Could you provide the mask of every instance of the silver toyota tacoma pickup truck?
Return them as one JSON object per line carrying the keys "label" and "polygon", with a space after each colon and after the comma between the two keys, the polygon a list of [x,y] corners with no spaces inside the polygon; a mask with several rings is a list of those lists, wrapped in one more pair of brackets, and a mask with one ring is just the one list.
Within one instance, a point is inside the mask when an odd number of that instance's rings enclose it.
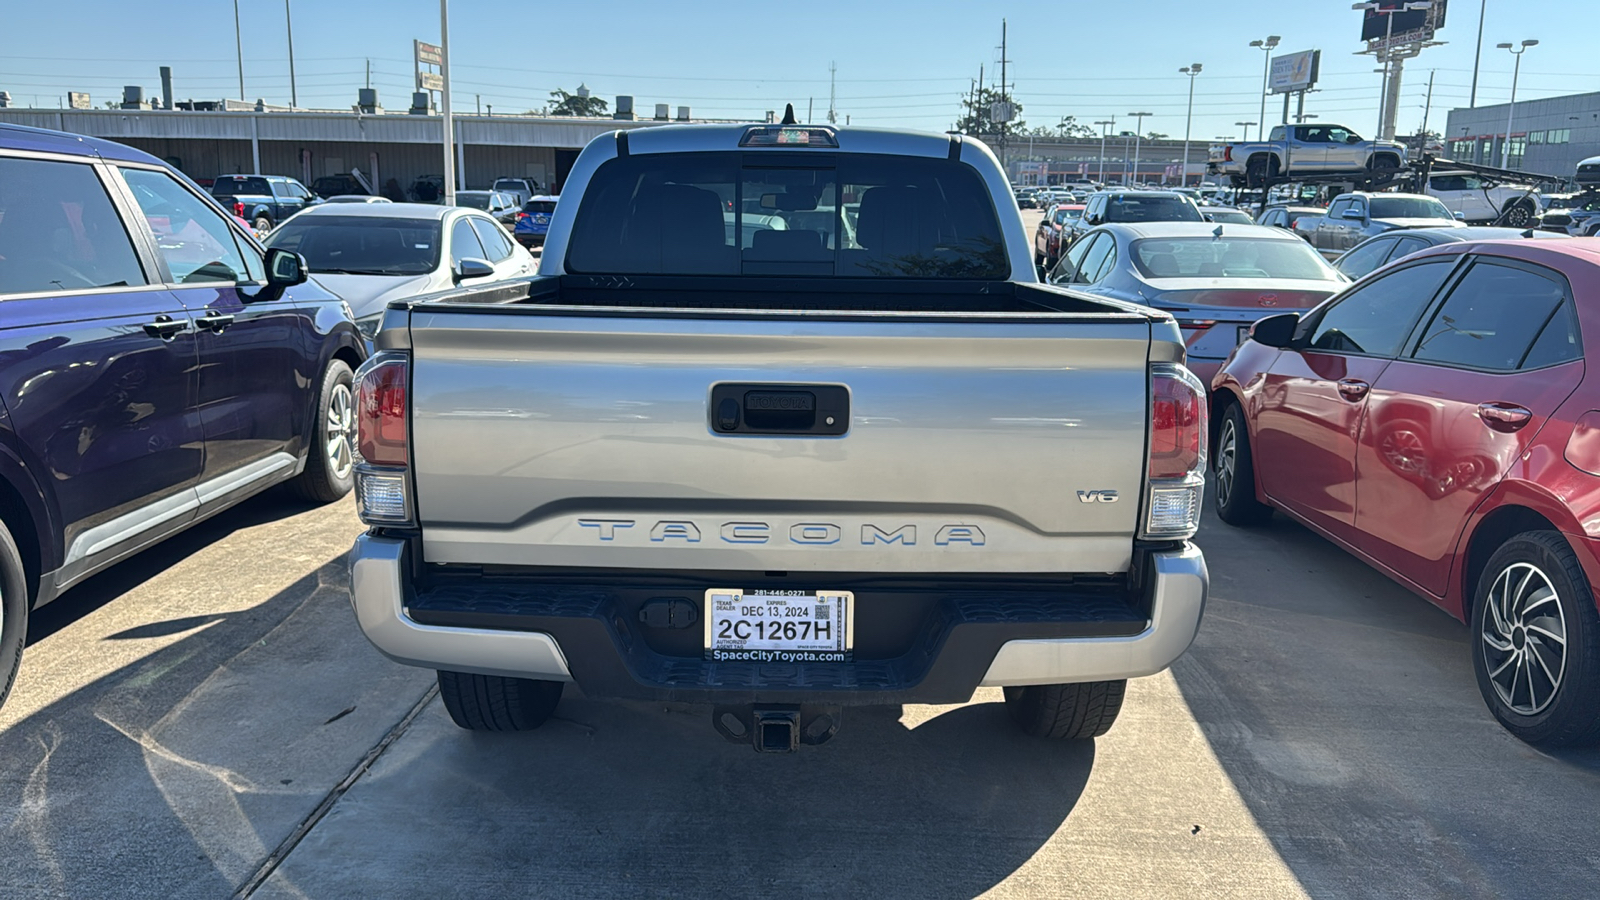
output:
{"label": "silver toyota tacoma pickup truck", "polygon": [[1201,552],[1189,542],[1198,525],[1207,442],[1205,388],[1185,367],[1179,330],[1168,314],[1037,283],[1026,235],[999,164],[984,144],[956,136],[796,125],[654,127],[597,137],[576,161],[551,225],[539,277],[390,305],[376,343],[380,351],[358,372],[358,510],[368,526],[352,552],[353,607],[367,638],[394,661],[435,669],[448,714],[469,730],[530,729],[544,722],[571,681],[587,696],[705,704],[722,736],[770,752],[825,742],[839,727],[843,706],[967,702],[979,686],[1001,686],[1013,719],[1027,732],[1061,739],[1100,736],[1117,718],[1127,679],[1163,671],[1192,644],[1209,584]]}

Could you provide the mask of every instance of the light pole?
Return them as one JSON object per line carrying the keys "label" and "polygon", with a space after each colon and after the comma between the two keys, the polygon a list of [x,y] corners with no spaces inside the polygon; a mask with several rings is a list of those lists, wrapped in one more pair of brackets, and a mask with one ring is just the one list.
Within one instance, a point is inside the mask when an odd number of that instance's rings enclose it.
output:
{"label": "light pole", "polygon": [[1242,140],[1247,142],[1249,138],[1248,129],[1252,126],[1259,124],[1254,121],[1241,121],[1233,124],[1243,128],[1243,135]]}
{"label": "light pole", "polygon": [[1114,117],[1109,120],[1102,120],[1092,123],[1102,127],[1102,133],[1098,171],[1097,182],[1103,186],[1104,182],[1105,145],[1107,134],[1107,126],[1115,126],[1115,121]]}
{"label": "light pole", "polygon": [[238,62],[239,98],[241,102],[245,102],[244,78],[242,64],[242,41],[240,24],[238,0],[234,0],[234,5],[236,40],[236,54]]}
{"label": "light pole", "polygon": [[1190,135],[1192,124],[1192,114],[1195,78],[1202,71],[1202,64],[1197,62],[1179,69],[1180,73],[1189,77],[1190,82],[1188,96],[1188,104],[1186,116],[1186,124],[1180,181],[1180,186],[1187,186],[1187,169],[1189,154]]}
{"label": "light pole", "polygon": [[1520,57],[1530,47],[1539,44],[1538,40],[1531,39],[1520,41],[1520,48],[1516,48],[1510,43],[1498,43],[1496,48],[1507,50],[1513,54],[1515,58],[1513,82],[1508,110],[1507,131],[1502,150],[1502,169],[1509,168],[1509,153],[1512,132],[1517,84],[1520,70]]}
{"label": "light pole", "polygon": [[1264,63],[1261,102],[1261,108],[1258,122],[1262,124],[1262,130],[1265,131],[1265,107],[1267,94],[1268,80],[1270,72],[1270,55],[1272,50],[1276,48],[1281,40],[1280,36],[1270,35],[1264,40],[1251,41],[1249,46],[1263,51],[1265,56]]}
{"label": "light pole", "polygon": [[293,52],[292,19],[290,11],[290,0],[285,0],[286,27],[288,46],[288,56],[291,91],[291,109],[298,106]]}
{"label": "light pole", "polygon": [[1138,166],[1140,147],[1140,143],[1142,136],[1142,124],[1143,118],[1153,115],[1151,112],[1130,112],[1128,115],[1137,119],[1135,134],[1135,143],[1132,167],[1134,180],[1134,185],[1138,186]]}
{"label": "light pole", "polygon": [[1469,108],[1475,108],[1476,92],[1478,81],[1483,35],[1484,19],[1486,11],[1487,0],[1480,0],[1480,18],[1475,49],[1474,65],[1469,100]]}
{"label": "light pole", "polygon": [[443,173],[444,205],[454,207],[456,196],[456,173],[453,125],[450,96],[451,92],[448,28],[448,0],[440,0],[441,30],[440,68],[442,81],[441,101],[444,147]]}

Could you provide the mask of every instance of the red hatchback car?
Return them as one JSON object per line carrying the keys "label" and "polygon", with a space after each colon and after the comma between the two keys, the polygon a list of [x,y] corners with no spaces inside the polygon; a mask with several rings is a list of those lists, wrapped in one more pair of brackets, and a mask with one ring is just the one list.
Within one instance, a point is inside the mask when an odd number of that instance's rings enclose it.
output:
{"label": "red hatchback car", "polygon": [[1236,527],[1263,523],[1275,508],[1290,515],[1468,624],[1478,685],[1494,716],[1521,740],[1546,747],[1600,742],[1600,614],[1593,585],[1600,584],[1600,372],[1587,373],[1586,343],[1600,344],[1600,238],[1565,242],[1467,242],[1436,246],[1376,272],[1309,312],[1261,319],[1212,381],[1214,500],[1220,518]]}

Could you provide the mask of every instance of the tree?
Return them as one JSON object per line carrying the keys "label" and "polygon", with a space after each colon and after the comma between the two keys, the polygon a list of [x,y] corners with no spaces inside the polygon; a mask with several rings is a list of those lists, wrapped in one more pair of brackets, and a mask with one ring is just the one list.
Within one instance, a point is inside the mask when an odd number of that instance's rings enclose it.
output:
{"label": "tree", "polygon": [[552,99],[545,110],[546,114],[553,116],[583,116],[594,117],[607,115],[608,103],[605,99],[587,94],[575,94],[559,88],[549,93]]}
{"label": "tree", "polygon": [[1078,123],[1074,116],[1064,116],[1055,127],[1057,134],[1063,138],[1091,138],[1097,136],[1093,128],[1088,125]]}
{"label": "tree", "polygon": [[[997,88],[979,87],[975,95],[970,94],[964,104],[964,116],[956,123],[956,129],[959,133],[980,136],[1002,134],[1002,124],[1005,133],[1011,135],[1027,135],[1027,124],[1020,119],[1022,105],[1009,95],[1001,93]],[[1006,100],[1012,104],[1014,117],[1010,123],[992,122],[989,117],[992,105]]]}

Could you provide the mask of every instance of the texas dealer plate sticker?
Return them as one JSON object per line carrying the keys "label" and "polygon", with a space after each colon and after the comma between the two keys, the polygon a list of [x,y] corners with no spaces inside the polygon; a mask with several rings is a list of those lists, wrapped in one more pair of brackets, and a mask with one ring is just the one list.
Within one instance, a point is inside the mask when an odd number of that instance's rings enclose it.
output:
{"label": "texas dealer plate sticker", "polygon": [[711,589],[706,592],[705,658],[712,661],[793,662],[850,662],[853,640],[853,593],[846,591],[745,591],[741,589]]}

